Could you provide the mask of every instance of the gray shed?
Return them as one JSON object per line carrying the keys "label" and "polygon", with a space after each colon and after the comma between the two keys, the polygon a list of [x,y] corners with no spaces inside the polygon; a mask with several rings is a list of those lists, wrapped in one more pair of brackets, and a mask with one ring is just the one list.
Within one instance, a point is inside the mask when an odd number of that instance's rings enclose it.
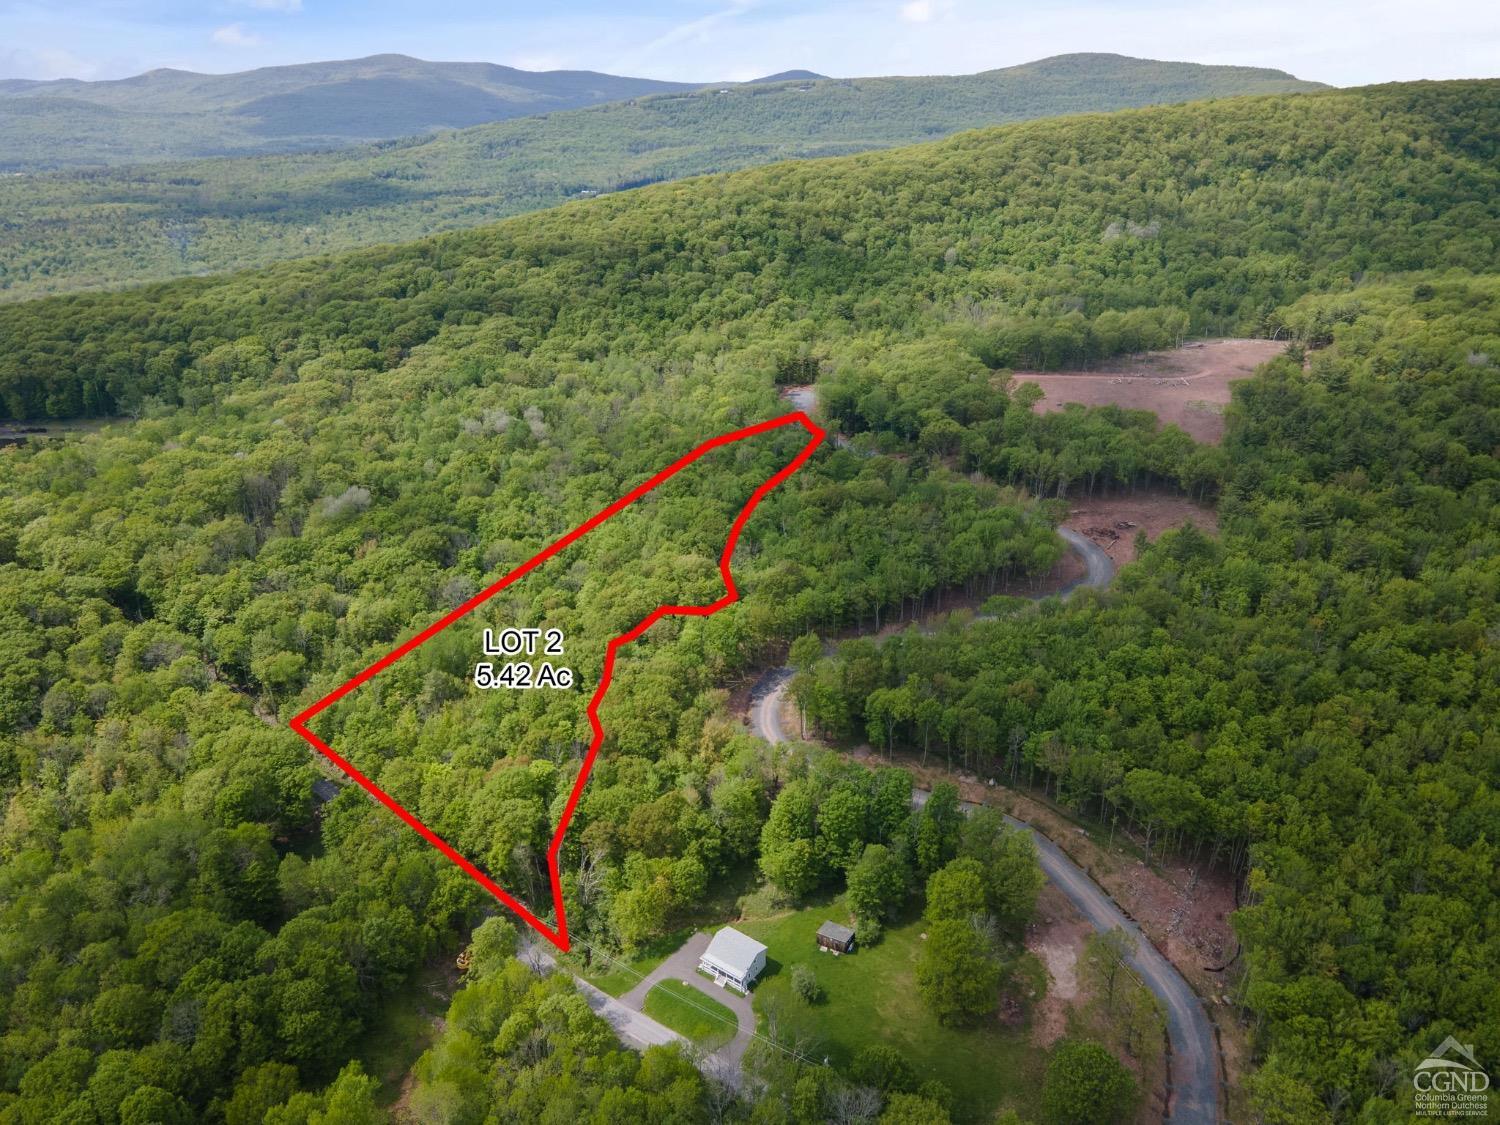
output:
{"label": "gray shed", "polygon": [[837,953],[847,953],[855,951],[855,932],[852,928],[830,921],[825,921],[818,929],[816,939],[819,947]]}

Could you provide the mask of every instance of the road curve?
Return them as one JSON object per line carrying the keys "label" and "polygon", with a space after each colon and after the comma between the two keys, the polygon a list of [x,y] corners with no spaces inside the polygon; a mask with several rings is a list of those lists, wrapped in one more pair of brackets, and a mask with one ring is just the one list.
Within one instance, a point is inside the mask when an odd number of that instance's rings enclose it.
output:
{"label": "road curve", "polygon": [[[1028,824],[1006,815],[1008,823],[1033,835],[1042,871],[1100,933],[1120,928],[1133,940],[1136,951],[1126,960],[1163,1004],[1171,1048],[1168,1121],[1182,1125],[1211,1125],[1218,1121],[1218,1090],[1214,1036],[1204,1006],[1189,984],[1099,885],[1050,839]],[[783,696],[792,677],[792,669],[782,667],[763,673],[752,694],[749,718],[753,733],[775,746],[789,740],[781,722]],[[1064,596],[1079,587],[1104,587],[1113,575],[1114,565],[1103,550],[1079,533],[1062,527],[1058,533],[1085,559],[1087,574],[1064,589]],[[919,807],[927,801],[927,791],[913,790],[913,804]]]}
{"label": "road curve", "polygon": [[1064,596],[1081,587],[1104,588],[1112,578],[1115,570],[1113,561],[1103,549],[1086,536],[1070,528],[1058,527],[1058,533],[1083,559],[1087,568],[1085,576],[1068,584],[1060,593]]}
{"label": "road curve", "polygon": [[761,676],[753,689],[749,715],[752,732],[773,746],[792,740],[785,733],[781,722],[782,700],[786,689],[794,673],[788,666],[769,670]]}

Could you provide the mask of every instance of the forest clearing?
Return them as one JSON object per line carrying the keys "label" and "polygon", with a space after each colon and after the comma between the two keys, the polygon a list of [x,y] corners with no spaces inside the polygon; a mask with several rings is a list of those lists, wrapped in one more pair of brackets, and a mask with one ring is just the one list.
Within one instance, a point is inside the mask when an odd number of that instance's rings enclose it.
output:
{"label": "forest clearing", "polygon": [[1097,495],[1076,501],[1061,526],[1080,532],[1092,540],[1105,551],[1117,567],[1136,560],[1136,535],[1144,533],[1148,542],[1155,542],[1164,532],[1190,524],[1207,535],[1217,535],[1219,526],[1218,514],[1212,506],[1195,502],[1183,495],[1159,489],[1143,489],[1133,493],[1109,496]]}
{"label": "forest clearing", "polygon": [[1013,382],[1035,382],[1046,395],[1033,407],[1040,412],[1056,411],[1073,402],[1086,406],[1117,405],[1126,409],[1152,411],[1164,425],[1176,424],[1197,442],[1219,445],[1224,437],[1223,408],[1229,404],[1231,383],[1249,378],[1256,368],[1285,350],[1285,341],[1258,339],[1223,339],[1191,342],[1177,348],[1116,358],[1089,370],[1014,371]]}

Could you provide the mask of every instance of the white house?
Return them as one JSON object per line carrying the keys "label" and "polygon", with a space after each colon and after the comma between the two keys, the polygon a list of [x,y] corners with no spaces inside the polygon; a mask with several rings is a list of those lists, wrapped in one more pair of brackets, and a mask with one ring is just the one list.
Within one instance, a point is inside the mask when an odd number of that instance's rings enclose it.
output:
{"label": "white house", "polygon": [[699,968],[714,978],[716,983],[732,987],[745,994],[765,967],[767,946],[732,928],[726,926],[715,934],[699,960]]}

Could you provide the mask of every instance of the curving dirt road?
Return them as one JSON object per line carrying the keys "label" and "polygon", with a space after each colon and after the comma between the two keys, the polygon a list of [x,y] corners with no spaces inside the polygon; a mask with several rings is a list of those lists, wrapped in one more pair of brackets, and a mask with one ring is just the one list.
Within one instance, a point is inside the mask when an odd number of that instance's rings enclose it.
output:
{"label": "curving dirt road", "polygon": [[[1100,933],[1120,928],[1134,940],[1135,951],[1127,961],[1164,1005],[1171,1048],[1168,1121],[1185,1125],[1211,1125],[1218,1120],[1218,1089],[1213,1031],[1202,1004],[1188,983],[1096,882],[1068,858],[1055,843],[1028,824],[1007,816],[1008,823],[1032,834],[1044,873]],[[777,668],[764,673],[752,694],[749,719],[753,732],[774,746],[789,740],[781,724],[782,698],[794,672],[789,668]],[[1063,591],[1064,596],[1079,587],[1105,587],[1115,571],[1107,554],[1084,535],[1062,527],[1058,532],[1084,559],[1088,573]],[[913,790],[913,804],[920,807],[928,797],[927,791]]]}
{"label": "curving dirt road", "polygon": [[784,732],[781,721],[783,696],[794,672],[789,666],[770,670],[762,675],[754,687],[749,712],[749,719],[752,732],[773,746],[793,740]]}
{"label": "curving dirt road", "polygon": [[1060,593],[1065,597],[1075,589],[1083,587],[1104,588],[1112,578],[1115,570],[1113,561],[1105,551],[1085,535],[1067,527],[1058,527],[1058,533],[1082,558],[1086,565],[1086,575],[1066,585]]}

